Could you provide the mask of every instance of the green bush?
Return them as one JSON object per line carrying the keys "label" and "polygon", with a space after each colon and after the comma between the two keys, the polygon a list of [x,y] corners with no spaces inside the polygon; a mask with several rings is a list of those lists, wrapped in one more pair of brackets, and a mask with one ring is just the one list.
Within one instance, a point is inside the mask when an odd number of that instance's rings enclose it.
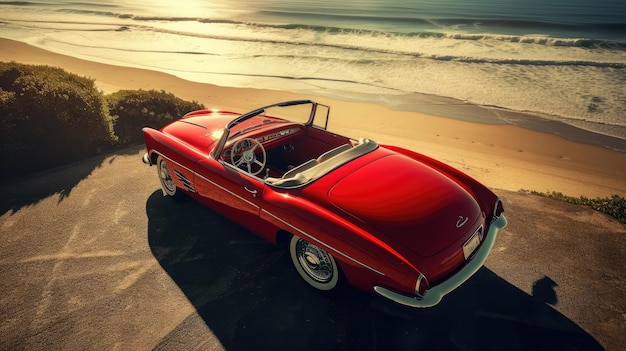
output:
{"label": "green bush", "polygon": [[574,204],[588,206],[595,210],[609,215],[617,219],[622,223],[626,224],[626,199],[618,195],[614,195],[609,198],[597,198],[593,199],[582,196],[578,198],[565,195],[563,193],[554,191],[545,193],[541,192],[521,190],[532,194],[550,198]]}
{"label": "green bush", "polygon": [[94,80],[67,72],[61,68],[0,62],[0,175],[6,176],[26,173],[65,164],[101,153],[114,147],[143,143],[141,129],[146,126],[158,128],[193,110],[204,109],[204,105],[183,100],[163,91],[124,90],[105,96],[95,87]]}
{"label": "green bush", "polygon": [[0,171],[12,170],[21,173],[45,168],[74,161],[92,155],[110,147],[115,138],[112,127],[112,121],[105,106],[102,94],[95,87],[94,80],[79,76],[54,67],[0,62],[0,154],[2,158],[0,165]]}
{"label": "green bush", "polygon": [[119,138],[119,142],[123,144],[133,144],[143,142],[143,136],[141,131],[143,127],[149,127],[157,129],[191,111],[205,108],[201,103],[185,101],[165,91],[125,90],[121,90],[106,97],[110,115],[115,118],[114,127],[115,134]]}

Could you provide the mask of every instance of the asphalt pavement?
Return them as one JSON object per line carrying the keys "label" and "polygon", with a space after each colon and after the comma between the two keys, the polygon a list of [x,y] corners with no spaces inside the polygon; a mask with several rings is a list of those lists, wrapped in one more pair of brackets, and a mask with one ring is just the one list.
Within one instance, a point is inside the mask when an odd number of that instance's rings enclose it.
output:
{"label": "asphalt pavement", "polygon": [[587,208],[521,193],[497,191],[503,198],[509,225],[501,231],[486,265],[471,280],[431,309],[412,309],[396,305],[376,295],[349,289],[330,296],[314,291],[298,277],[286,251],[268,244],[236,224],[192,200],[175,201],[162,195],[154,167],[150,168],[141,163],[142,147],[134,147],[111,155],[99,157],[1,184],[0,210],[0,350],[319,350],[626,350],[626,227],[613,219]]}

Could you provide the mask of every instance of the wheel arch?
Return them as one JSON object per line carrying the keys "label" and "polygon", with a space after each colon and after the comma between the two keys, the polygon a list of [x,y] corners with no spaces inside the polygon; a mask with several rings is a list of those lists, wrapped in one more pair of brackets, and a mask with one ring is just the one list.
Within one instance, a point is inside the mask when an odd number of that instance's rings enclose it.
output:
{"label": "wheel arch", "polygon": [[[327,252],[332,255],[338,267],[340,278],[338,279],[342,280],[349,285],[353,286],[354,276],[359,274],[355,272],[365,269],[360,267],[341,255],[336,254],[332,249]],[[294,236],[309,240],[308,238],[302,236],[283,229],[279,229],[276,234],[276,245],[281,249],[288,251],[291,239]]]}
{"label": "wheel arch", "polygon": [[283,229],[279,229],[276,234],[276,245],[279,247],[284,247],[289,244],[289,241],[292,236],[294,236],[294,234],[290,232]]}
{"label": "wheel arch", "polygon": [[157,160],[159,155],[158,153],[154,152],[154,150],[150,150],[149,152],[148,150],[149,158],[151,165],[156,165]]}
{"label": "wheel arch", "polygon": [[[395,249],[392,245],[366,229],[315,202],[308,201],[306,197],[293,195],[286,196],[283,192],[266,191],[262,194],[267,206],[261,210],[261,225],[259,230],[267,240],[278,246],[289,244],[291,236],[297,236],[323,248],[334,258],[344,280],[353,287],[370,291],[375,284],[413,291],[419,271],[408,259]],[[404,281],[411,281],[407,285]]]}

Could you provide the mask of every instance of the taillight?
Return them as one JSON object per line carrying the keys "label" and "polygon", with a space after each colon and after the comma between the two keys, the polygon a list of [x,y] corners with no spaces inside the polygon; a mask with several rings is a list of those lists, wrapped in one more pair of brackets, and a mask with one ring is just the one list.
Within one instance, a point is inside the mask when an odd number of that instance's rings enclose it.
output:
{"label": "taillight", "polygon": [[497,199],[494,207],[494,211],[493,214],[494,218],[499,218],[504,211],[504,208],[501,200],[499,199]]}
{"label": "taillight", "polygon": [[428,289],[430,288],[427,278],[422,274],[420,274],[416,282],[415,289],[415,295],[419,297],[423,297]]}

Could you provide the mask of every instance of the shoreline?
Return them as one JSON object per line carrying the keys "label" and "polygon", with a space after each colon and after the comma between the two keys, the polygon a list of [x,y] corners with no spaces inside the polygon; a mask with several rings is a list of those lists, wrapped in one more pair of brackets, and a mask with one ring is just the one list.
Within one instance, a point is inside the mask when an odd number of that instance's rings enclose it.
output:
{"label": "shoreline", "polygon": [[[366,136],[380,143],[402,146],[440,160],[463,171],[491,188],[517,191],[521,189],[543,191],[556,191],[572,196],[603,197],[626,194],[626,153],[599,146],[570,140],[556,133],[579,134],[578,139],[590,138],[583,130],[566,130],[561,122],[545,121],[539,128],[552,128],[554,133],[533,130],[532,126],[518,126],[508,122],[487,124],[479,121],[469,121],[426,113],[390,108],[381,104],[294,93],[264,89],[224,87],[188,81],[162,72],[99,63],[54,53],[21,42],[0,38],[0,60],[60,67],[70,72],[93,79],[97,87],[107,94],[124,89],[164,90],[184,99],[197,101],[209,108],[218,108],[241,112],[280,101],[296,99],[312,99],[331,106],[332,113],[329,128],[339,133],[353,137]],[[444,105],[435,106],[443,109],[457,108],[462,105]]]}
{"label": "shoreline", "polygon": [[[449,97],[416,92],[412,93],[394,94],[384,87],[381,93],[359,93],[342,90],[328,89],[321,91],[309,91],[305,88],[293,86],[275,88],[276,84],[258,87],[253,84],[249,86],[223,85],[178,75],[166,70],[154,69],[148,66],[131,66],[96,58],[92,59],[84,58],[60,51],[52,51],[46,48],[38,48],[52,53],[87,61],[120,67],[125,67],[156,72],[176,77],[183,80],[195,83],[226,88],[280,91],[289,92],[301,96],[320,96],[332,99],[354,102],[368,102],[385,106],[393,110],[408,111],[461,121],[484,124],[510,124],[535,131],[557,135],[572,141],[595,145],[626,153],[626,126],[611,125],[594,122],[574,121],[570,123],[565,122],[567,117],[546,115],[536,112],[511,110],[505,107],[490,105],[481,105]],[[0,48],[3,41],[11,41],[37,47],[33,44],[6,38],[0,37]],[[592,126],[587,129],[578,125],[586,123]],[[106,91],[106,83],[102,89],[108,93],[115,91]]]}
{"label": "shoreline", "polygon": [[[422,114],[480,124],[512,125],[539,132],[557,135],[571,141],[608,148],[615,151],[626,152],[626,139],[585,129],[536,113],[517,111],[497,106],[478,105],[462,101],[454,98],[418,93],[381,98],[376,101],[376,96],[372,95],[360,94],[361,98],[341,98],[342,100],[358,102],[373,100],[373,103],[382,105],[394,110],[416,112]],[[610,126],[614,128],[619,128],[626,136],[626,127]],[[331,98],[330,94],[321,94]]]}

